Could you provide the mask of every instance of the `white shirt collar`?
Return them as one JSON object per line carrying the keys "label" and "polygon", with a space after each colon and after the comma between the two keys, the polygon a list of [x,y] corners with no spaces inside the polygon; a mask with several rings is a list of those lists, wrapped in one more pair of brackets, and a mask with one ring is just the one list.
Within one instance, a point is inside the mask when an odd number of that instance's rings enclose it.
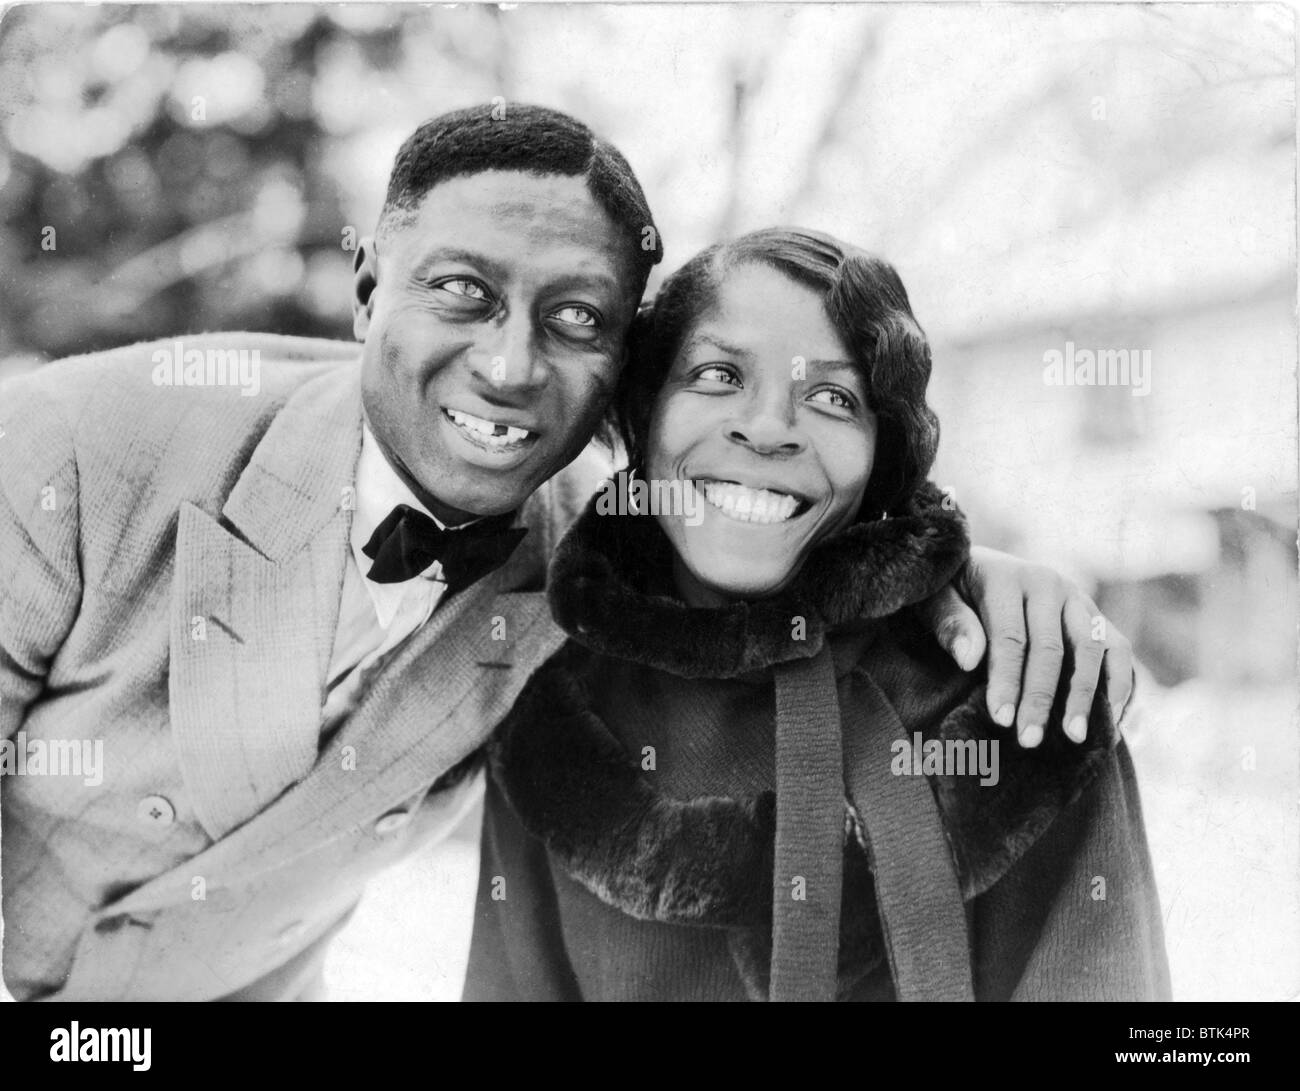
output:
{"label": "white shirt collar", "polygon": [[415,495],[386,459],[366,421],[363,425],[363,438],[356,471],[355,490],[356,508],[352,522],[350,537],[352,551],[382,628],[389,628],[407,590],[418,580],[432,580],[441,575],[441,567],[436,561],[419,576],[401,583],[381,584],[365,578],[373,562],[362,550],[383,520],[400,504],[405,504],[432,518],[441,529],[445,527]]}

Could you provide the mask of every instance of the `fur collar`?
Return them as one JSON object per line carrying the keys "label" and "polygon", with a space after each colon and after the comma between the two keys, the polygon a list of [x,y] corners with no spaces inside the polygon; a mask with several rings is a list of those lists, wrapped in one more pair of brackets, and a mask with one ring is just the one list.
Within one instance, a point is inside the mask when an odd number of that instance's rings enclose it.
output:
{"label": "fur collar", "polygon": [[[688,609],[674,595],[671,572],[672,548],[652,516],[598,516],[594,500],[557,549],[547,582],[554,619],[578,642],[597,653],[644,664],[683,677],[729,678],[767,668],[787,659],[815,656],[831,629],[855,620],[886,617],[939,591],[953,576],[968,556],[969,542],[964,516],[954,507],[945,507],[945,496],[927,482],[896,517],[851,526],[813,549],[791,587],[771,599],[710,609]],[[805,640],[791,641],[791,618],[806,619]]]}

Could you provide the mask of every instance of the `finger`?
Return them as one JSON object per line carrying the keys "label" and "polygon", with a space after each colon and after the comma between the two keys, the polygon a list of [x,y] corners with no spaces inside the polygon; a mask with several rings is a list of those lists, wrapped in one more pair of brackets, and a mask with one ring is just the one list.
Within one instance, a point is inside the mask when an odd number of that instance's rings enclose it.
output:
{"label": "finger", "polygon": [[1134,664],[1131,642],[1111,626],[1108,644],[1104,659],[1106,677],[1107,699],[1111,709],[1114,722],[1118,726],[1133,692],[1134,682]]}
{"label": "finger", "polygon": [[1026,598],[1026,611],[1028,648],[1021,701],[1017,716],[1018,737],[1022,746],[1029,748],[1037,746],[1042,740],[1060,682],[1064,658],[1063,620],[1064,592],[1057,582],[1046,581],[1033,584]]}
{"label": "finger", "polygon": [[948,584],[937,593],[916,607],[923,622],[928,625],[937,640],[963,671],[974,670],[983,658],[986,648],[985,634],[977,614],[962,599],[952,584]]}
{"label": "finger", "polygon": [[1072,653],[1073,667],[1065,712],[1065,733],[1074,743],[1082,743],[1086,737],[1088,720],[1101,673],[1105,652],[1106,620],[1091,600],[1084,595],[1076,593],[1068,598],[1062,616],[1065,628],[1066,641]]}
{"label": "finger", "polygon": [[982,601],[981,616],[989,637],[987,703],[990,716],[999,726],[1010,727],[1014,722],[1017,705],[1019,701],[1026,646],[1026,630],[1023,598],[1018,584],[1003,586],[999,592],[991,579],[986,586]]}

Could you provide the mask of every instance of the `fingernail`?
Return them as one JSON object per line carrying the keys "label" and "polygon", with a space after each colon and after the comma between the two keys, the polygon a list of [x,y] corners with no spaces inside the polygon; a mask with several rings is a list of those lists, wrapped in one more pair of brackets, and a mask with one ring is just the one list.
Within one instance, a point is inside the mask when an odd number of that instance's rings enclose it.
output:
{"label": "fingernail", "polygon": [[1026,727],[1022,729],[1019,735],[1019,741],[1021,746],[1025,748],[1034,748],[1042,741],[1043,735],[1043,728],[1035,724]]}
{"label": "fingernail", "polygon": [[1084,716],[1078,715],[1069,721],[1066,727],[1066,733],[1068,737],[1077,743],[1083,742],[1086,737],[1087,731],[1087,722]]}
{"label": "fingernail", "polygon": [[1015,708],[1013,704],[1007,703],[998,708],[993,717],[995,722],[1002,727],[1010,727],[1013,723],[1015,712]]}
{"label": "fingernail", "polygon": [[965,636],[959,636],[954,642],[952,648],[953,655],[958,664],[963,669],[969,669],[968,662],[972,646],[970,640]]}

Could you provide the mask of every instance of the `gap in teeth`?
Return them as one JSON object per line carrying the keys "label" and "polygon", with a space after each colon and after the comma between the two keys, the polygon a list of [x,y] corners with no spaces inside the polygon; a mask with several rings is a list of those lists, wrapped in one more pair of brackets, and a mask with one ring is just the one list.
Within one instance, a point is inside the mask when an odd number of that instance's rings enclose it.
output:
{"label": "gap in teeth", "polygon": [[486,440],[494,446],[504,446],[520,442],[530,435],[527,430],[511,426],[503,425],[459,411],[448,409],[448,414],[456,425]]}

